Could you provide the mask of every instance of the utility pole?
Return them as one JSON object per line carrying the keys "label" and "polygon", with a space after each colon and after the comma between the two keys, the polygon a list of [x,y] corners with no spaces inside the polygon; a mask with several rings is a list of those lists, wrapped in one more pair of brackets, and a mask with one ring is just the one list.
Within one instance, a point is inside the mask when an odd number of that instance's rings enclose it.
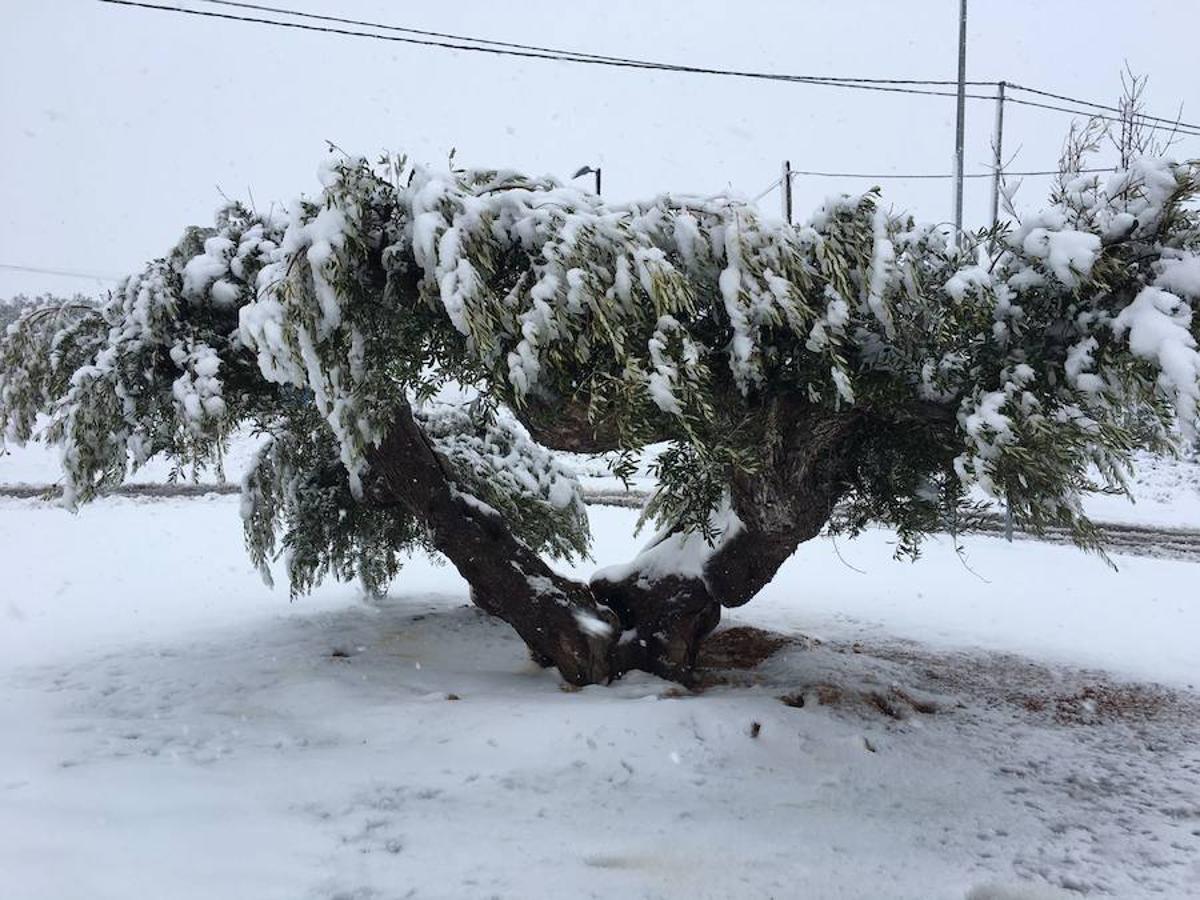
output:
{"label": "utility pole", "polygon": [[[1003,160],[1002,154],[1003,140],[1003,122],[1006,82],[1000,81],[997,86],[995,129],[993,144],[994,151],[991,208],[991,224],[994,231],[999,221],[999,202]],[[1006,492],[1004,500],[1004,534],[1007,541],[1012,543],[1014,534],[1014,523],[1010,498]],[[998,249],[997,242],[993,239],[991,247],[993,253]]]}
{"label": "utility pole", "polygon": [[792,221],[792,209],[793,205],[792,186],[792,177],[790,161],[785,160],[782,165],[781,191],[782,203],[782,212],[784,220],[790,225]]}
{"label": "utility pole", "polygon": [[958,65],[957,110],[955,156],[955,240],[959,243],[962,232],[963,212],[964,137],[965,127],[966,35],[967,0],[960,0],[959,46]]}
{"label": "utility pole", "polygon": [[1000,81],[997,87],[995,129],[993,144],[994,153],[991,208],[991,224],[993,229],[998,225],[999,217],[999,202],[1002,174],[1002,164],[1003,123],[1006,82]]}

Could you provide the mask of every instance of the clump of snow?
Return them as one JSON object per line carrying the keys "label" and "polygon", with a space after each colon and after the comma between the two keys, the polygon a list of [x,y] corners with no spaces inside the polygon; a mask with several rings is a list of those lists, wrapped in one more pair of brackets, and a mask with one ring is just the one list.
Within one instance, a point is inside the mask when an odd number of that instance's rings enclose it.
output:
{"label": "clump of snow", "polygon": [[727,498],[719,508],[710,514],[710,526],[715,538],[711,541],[701,532],[668,530],[658,535],[629,562],[598,569],[591,577],[592,582],[617,583],[636,576],[640,584],[650,584],[669,577],[704,579],[706,563],[723,545],[745,529]]}
{"label": "clump of snow", "polygon": [[1200,301],[1200,255],[1187,255],[1180,257],[1165,257],[1158,265],[1159,272],[1155,281],[1156,286],[1190,301]]}
{"label": "clump of snow", "polygon": [[1145,157],[1132,160],[1125,169],[1103,178],[1095,173],[1077,175],[1069,179],[1063,187],[1063,205],[1074,212],[1078,222],[1108,240],[1120,240],[1152,237],[1158,226],[1166,206],[1179,187],[1179,166],[1172,159],[1164,157]]}
{"label": "clump of snow", "polygon": [[577,611],[574,616],[580,628],[587,634],[594,637],[608,637],[612,632],[612,626],[608,623],[584,611]]}
{"label": "clump of snow", "polygon": [[834,383],[839,396],[843,400],[848,404],[853,405],[854,401],[854,391],[849,377],[845,371],[835,366],[831,368],[831,377]]}
{"label": "clump of snow", "polygon": [[471,509],[487,517],[499,520],[503,519],[502,514],[492,506],[484,501],[473,495],[462,491],[456,487],[451,486],[451,494],[459,499]]}
{"label": "clump of snow", "polygon": [[236,248],[234,242],[224,235],[215,235],[204,241],[204,252],[191,258],[185,265],[183,275],[183,292],[185,297],[200,298],[207,292],[210,286],[228,272],[230,261]]}
{"label": "clump of snow", "polygon": [[1079,231],[1066,227],[1066,219],[1061,211],[1051,210],[1029,218],[1010,238],[1010,244],[1019,247],[1026,255],[1043,261],[1060,282],[1069,287],[1075,287],[1089,275],[1101,249],[1101,238],[1094,233]]}
{"label": "clump of snow", "polygon": [[954,465],[957,475],[964,484],[977,483],[988,495],[994,495],[996,490],[991,477],[991,466],[999,456],[1004,446],[1013,440],[1012,419],[1002,411],[1010,401],[1017,386],[1011,382],[1002,390],[984,392],[971,404],[965,404],[959,412],[959,421],[973,451],[970,460],[971,469],[967,468],[968,458],[965,454],[955,458]]}
{"label": "clump of snow", "polygon": [[944,289],[949,296],[957,302],[962,302],[970,291],[978,287],[989,287],[992,282],[991,276],[987,269],[982,266],[975,265],[960,269],[945,283]]}
{"label": "clump of snow", "polygon": [[888,215],[881,207],[876,206],[872,217],[873,235],[873,248],[867,280],[866,304],[876,318],[883,326],[886,334],[890,337],[894,331],[891,311],[884,296],[895,271],[895,249],[888,235]]}
{"label": "clump of snow", "polygon": [[285,249],[295,253],[299,239],[307,240],[308,248],[305,256],[311,267],[312,277],[322,315],[318,328],[318,337],[325,337],[341,324],[341,307],[336,291],[331,283],[333,267],[336,263],[336,252],[344,243],[347,224],[345,215],[340,209],[328,207],[321,210],[314,219],[298,230],[291,230],[285,240]]}
{"label": "clump of snow", "polygon": [[1158,287],[1146,287],[1120,313],[1113,322],[1113,330],[1119,337],[1127,333],[1130,350],[1137,356],[1155,363],[1160,371],[1159,382],[1168,393],[1174,396],[1180,426],[1188,437],[1196,436],[1198,405],[1200,401],[1200,356],[1195,339],[1190,332],[1192,310],[1182,299]]}
{"label": "clump of snow", "polygon": [[178,407],[179,416],[198,432],[202,430],[206,420],[219,418],[225,414],[226,406],[222,394],[222,385],[217,376],[221,362],[215,350],[204,344],[190,344],[186,346],[180,343],[171,348],[170,354],[172,361],[184,372],[173,382],[172,391]]}
{"label": "clump of snow", "polygon": [[[652,368],[647,379],[647,389],[653,402],[663,412],[674,415],[682,415],[680,399],[684,381],[693,381],[697,378],[700,361],[700,350],[670,314],[659,317],[654,333],[648,342],[648,354]],[[675,363],[675,357],[668,354],[669,342],[676,336],[683,346],[679,361]]]}
{"label": "clump of snow", "polygon": [[829,346],[832,340],[841,337],[850,318],[849,306],[832,286],[827,285],[825,289],[827,300],[824,314],[813,322],[806,345],[807,349],[817,352],[824,350]]}
{"label": "clump of snow", "polygon": [[[583,500],[578,481],[571,467],[533,440],[527,431],[508,410],[501,408],[490,418],[482,419],[473,413],[469,406],[433,401],[416,409],[416,415],[436,449],[463,471],[473,473],[474,477],[492,485],[502,494],[516,494],[539,498],[554,510],[583,509]],[[477,497],[473,497],[474,503],[484,503]]]}
{"label": "clump of snow", "polygon": [[1093,337],[1088,337],[1069,347],[1064,367],[1069,384],[1081,391],[1090,394],[1096,394],[1105,390],[1105,382],[1101,376],[1087,370],[1095,366],[1094,353],[1098,346],[1097,340]]}

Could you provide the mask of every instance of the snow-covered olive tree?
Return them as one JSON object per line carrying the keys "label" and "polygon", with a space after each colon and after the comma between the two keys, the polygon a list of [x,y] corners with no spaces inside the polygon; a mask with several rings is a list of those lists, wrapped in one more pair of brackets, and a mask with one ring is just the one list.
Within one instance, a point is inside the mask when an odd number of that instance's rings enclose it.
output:
{"label": "snow-covered olive tree", "polygon": [[[536,659],[576,683],[602,682],[635,668],[685,680],[721,609],[749,602],[800,544],[827,528],[852,532],[875,520],[896,528],[902,553],[915,553],[922,534],[968,525],[982,495],[1002,496],[1023,529],[1066,524],[1084,546],[1097,546],[1079,497],[1097,486],[1120,490],[1134,448],[1166,449],[1196,426],[1200,365],[1190,304],[1200,299],[1200,218],[1190,204],[1200,186],[1198,166],[1145,158],[1112,175],[1065,174],[1045,211],[1012,227],[956,239],[886,209],[876,192],[830,200],[802,227],[771,221],[737,199],[674,196],[615,206],[553,181],[493,170],[434,171],[397,160],[330,159],[318,197],[266,213],[230,204],[210,228],[190,228],[170,253],[129,278],[101,305],[41,305],[9,328],[0,351],[0,414],[11,442],[39,437],[62,446],[64,502],[73,507],[112,488],[154,454],[213,464],[234,427],[251,427],[269,437],[243,484],[243,520],[250,555],[263,571],[282,554],[294,592],[330,574],[382,589],[415,547],[444,555],[470,584],[474,603],[512,624]],[[557,573],[545,559],[587,553],[587,522],[577,482],[551,451],[633,451],[665,441],[648,514],[661,530],[642,554],[583,583]]]}

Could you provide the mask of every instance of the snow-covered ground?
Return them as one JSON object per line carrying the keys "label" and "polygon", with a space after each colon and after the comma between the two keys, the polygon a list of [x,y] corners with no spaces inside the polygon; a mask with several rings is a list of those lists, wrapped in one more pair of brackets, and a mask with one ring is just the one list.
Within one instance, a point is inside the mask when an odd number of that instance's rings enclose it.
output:
{"label": "snow-covered ground", "polygon": [[[0,894],[22,898],[767,897],[1027,898],[1096,895],[1181,897],[1200,893],[1200,746],[1195,694],[1200,616],[1194,563],[1121,558],[1119,574],[1073,549],[971,537],[965,566],[945,542],[933,541],[917,565],[891,561],[890,535],[879,530],[837,547],[822,539],[804,546],[763,595],[726,621],[821,639],[790,644],[760,667],[693,696],[643,675],[573,693],[530,664],[510,629],[468,607],[465,587],[451,569],[414,559],[381,603],[365,603],[352,586],[329,585],[295,603],[260,583],[242,554],[236,499],[105,500],[75,516],[34,501],[0,500],[0,562],[6,585],[0,612]],[[636,549],[630,510],[593,508],[596,564],[621,561]]]}
{"label": "snow-covered ground", "polygon": [[1106,495],[1094,495],[1088,498],[1085,505],[1090,515],[1097,520],[1177,527],[1200,528],[1200,453],[1193,452],[1180,459],[1167,459],[1144,453],[1138,454],[1135,464],[1135,474],[1130,485],[1135,503],[1122,496]]}

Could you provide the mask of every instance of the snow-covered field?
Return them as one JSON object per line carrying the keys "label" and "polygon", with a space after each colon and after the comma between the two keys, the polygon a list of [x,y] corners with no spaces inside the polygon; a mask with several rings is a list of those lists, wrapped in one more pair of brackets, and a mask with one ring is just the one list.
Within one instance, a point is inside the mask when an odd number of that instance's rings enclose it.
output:
{"label": "snow-covered field", "polygon": [[[20,898],[795,897],[1028,898],[1098,894],[1179,897],[1200,894],[1200,753],[1195,636],[1200,630],[1194,563],[1121,558],[1119,574],[1072,549],[975,537],[966,542],[968,570],[945,542],[933,541],[919,564],[894,563],[886,531],[837,546],[819,540],[803,547],[767,591],[726,621],[804,637],[758,667],[693,696],[644,675],[574,693],[529,663],[510,629],[468,607],[465,586],[451,569],[414,559],[382,602],[366,603],[354,587],[331,585],[295,602],[262,586],[242,554],[236,497],[192,500],[105,500],[74,516],[34,501],[0,500],[0,566],[6,574],[0,621],[0,894]],[[620,561],[635,550],[632,510],[593,509],[597,564]]]}

